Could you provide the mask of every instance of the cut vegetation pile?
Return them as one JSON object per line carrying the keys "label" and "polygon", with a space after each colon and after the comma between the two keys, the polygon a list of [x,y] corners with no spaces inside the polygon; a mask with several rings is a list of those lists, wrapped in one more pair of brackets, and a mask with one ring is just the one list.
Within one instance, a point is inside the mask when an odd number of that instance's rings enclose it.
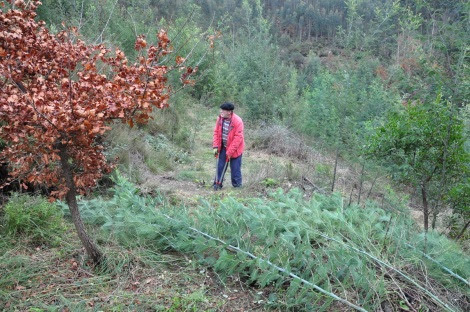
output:
{"label": "cut vegetation pile", "polygon": [[144,245],[160,250],[173,250],[194,255],[200,263],[213,269],[222,277],[238,275],[249,285],[264,288],[270,292],[268,306],[283,309],[290,308],[308,311],[364,309],[369,311],[380,309],[397,309],[423,311],[464,311],[469,309],[469,293],[470,260],[454,243],[436,234],[430,234],[425,237],[405,214],[381,210],[372,204],[362,208],[354,205],[346,208],[341,197],[317,195],[307,202],[300,191],[295,190],[285,193],[280,190],[272,193],[268,199],[236,199],[229,197],[221,200],[203,201],[197,208],[173,207],[166,203],[163,197],[145,198],[140,196],[137,188],[123,178],[118,177],[113,196],[109,199],[98,198],[81,202],[81,209],[85,220],[100,227],[118,239],[123,246]]}

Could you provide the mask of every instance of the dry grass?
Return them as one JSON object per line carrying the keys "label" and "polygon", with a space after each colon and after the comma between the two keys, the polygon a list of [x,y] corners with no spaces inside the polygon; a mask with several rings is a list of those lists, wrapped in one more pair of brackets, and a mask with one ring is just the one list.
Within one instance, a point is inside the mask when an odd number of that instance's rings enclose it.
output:
{"label": "dry grass", "polygon": [[223,281],[211,270],[201,267],[190,258],[179,254],[163,253],[155,253],[144,248],[126,249],[107,241],[103,249],[107,257],[106,266],[100,269],[92,269],[84,256],[84,252],[76,236],[71,234],[56,248],[30,248],[18,241],[8,247],[3,243],[0,259],[0,311],[44,311],[48,310],[75,311],[93,310],[118,311],[126,310],[141,311],[265,311],[258,301],[265,299],[262,292],[245,288],[235,276]]}
{"label": "dry grass", "polygon": [[251,144],[250,148],[255,149],[261,149],[271,154],[284,157],[297,159],[301,161],[310,161],[310,158],[312,149],[306,144],[304,139],[290,131],[285,127],[277,125],[271,125],[267,126],[262,126],[257,130],[251,133],[251,139],[250,137]]}

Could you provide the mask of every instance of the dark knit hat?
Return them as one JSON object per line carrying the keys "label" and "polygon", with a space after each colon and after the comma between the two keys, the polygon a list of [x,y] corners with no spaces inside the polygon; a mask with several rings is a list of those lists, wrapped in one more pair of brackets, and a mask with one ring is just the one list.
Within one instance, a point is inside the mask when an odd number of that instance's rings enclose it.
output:
{"label": "dark knit hat", "polygon": [[229,111],[233,111],[234,110],[234,106],[233,104],[229,102],[227,102],[223,103],[220,107],[220,109]]}

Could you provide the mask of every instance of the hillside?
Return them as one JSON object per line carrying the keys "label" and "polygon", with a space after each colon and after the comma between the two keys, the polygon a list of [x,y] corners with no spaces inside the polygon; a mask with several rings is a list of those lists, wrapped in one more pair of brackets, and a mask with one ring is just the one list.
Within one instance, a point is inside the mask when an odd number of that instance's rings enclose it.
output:
{"label": "hillside", "polygon": [[[286,268],[322,287],[336,289],[338,295],[349,293],[348,298],[361,287],[376,292],[385,287],[388,300],[377,293],[359,305],[371,306],[374,301],[386,311],[397,307],[438,311],[447,305],[453,309],[465,311],[468,307],[467,292],[463,284],[420,255],[418,249],[424,248],[447,270],[468,277],[468,254],[455,263],[458,247],[442,251],[443,238],[432,233],[424,243],[417,224],[409,220],[407,207],[397,202],[385,206],[385,211],[370,202],[361,207],[354,204],[347,206],[348,197],[339,194],[323,196],[330,191],[315,189],[320,185],[329,186],[311,168],[326,166],[335,160],[311,149],[304,160],[269,153],[267,149],[248,148],[244,155],[243,174],[246,182],[241,190],[235,190],[229,186],[218,192],[213,191],[210,184],[214,163],[210,144],[214,114],[203,112],[196,120],[201,126],[194,133],[194,150],[188,157],[187,163],[176,166],[170,171],[154,174],[141,160],[143,156],[136,154],[131,167],[140,182],[138,190],[123,177],[118,177],[110,195],[80,202],[83,219],[91,225],[90,229],[106,252],[107,262],[103,271],[91,269],[72,232],[61,238],[50,248],[51,241],[38,242],[21,240],[19,245],[11,240],[4,241],[1,270],[6,274],[0,281],[5,309],[30,309],[107,310],[126,309],[165,311],[284,311],[287,307],[309,311],[313,302],[329,311],[350,311],[349,305],[320,296],[307,285],[302,286],[279,272],[230,248],[225,251],[225,245],[199,237],[177,222],[183,222],[252,254]],[[313,255],[321,251],[320,264],[313,262],[307,266],[316,269],[304,271],[298,262],[307,247]],[[341,166],[338,172],[338,181],[349,181],[355,178],[350,168]],[[321,281],[322,275],[347,274],[338,280],[338,275],[327,284]],[[345,182],[338,182],[338,190],[347,191]],[[304,235],[310,236],[311,245],[303,243]],[[176,222],[165,220],[164,215],[170,215]],[[290,177],[285,170],[298,172]],[[274,189],[284,187],[287,193]],[[297,191],[299,187],[305,189],[304,194]],[[415,246],[406,248],[405,241]],[[340,238],[344,245],[334,243]],[[251,147],[252,142],[247,134],[247,141]],[[313,233],[303,232],[310,227]]]}
{"label": "hillside", "polygon": [[[299,0],[279,1],[249,0],[84,0],[76,1],[0,0],[0,293],[0,311],[410,311],[470,311],[470,68],[467,63],[470,40],[470,3],[466,1]],[[231,187],[229,169],[222,190],[212,189],[216,166],[211,138],[217,116],[230,117],[233,107],[244,123],[245,148],[242,158],[243,188]],[[229,145],[240,148],[241,122],[235,118],[229,126]]]}

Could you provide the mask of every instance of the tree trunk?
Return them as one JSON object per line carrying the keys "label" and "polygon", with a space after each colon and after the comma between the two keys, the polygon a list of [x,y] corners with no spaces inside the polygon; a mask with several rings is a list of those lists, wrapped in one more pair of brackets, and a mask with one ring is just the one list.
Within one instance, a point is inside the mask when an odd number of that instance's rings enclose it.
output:
{"label": "tree trunk", "polygon": [[456,240],[460,239],[463,235],[470,224],[470,219],[465,225],[459,234],[456,238]]}
{"label": "tree trunk", "polygon": [[356,188],[356,183],[354,183],[351,189],[349,200],[348,204],[347,206],[349,207],[351,205],[353,192]]}
{"label": "tree trunk", "polygon": [[433,231],[436,227],[438,214],[439,214],[438,207],[435,207],[433,212],[432,224],[431,224]]}
{"label": "tree trunk", "polygon": [[428,230],[429,213],[428,208],[427,194],[426,189],[426,185],[423,183],[421,186],[422,199],[423,203],[423,209],[424,227],[426,233]]}
{"label": "tree trunk", "polygon": [[335,183],[336,177],[337,167],[339,155],[339,150],[337,147],[336,153],[335,164],[334,168],[333,179],[332,183],[331,192],[334,192]]}
{"label": "tree trunk", "polygon": [[442,195],[446,188],[446,164],[448,148],[448,143],[450,139],[450,126],[451,125],[447,124],[447,134],[446,139],[444,142],[444,147],[442,165],[441,182],[439,190],[439,194],[437,198],[437,202],[433,212],[432,229],[435,229],[438,213],[439,215],[439,210],[440,200],[442,199],[443,195]]}
{"label": "tree trunk", "polygon": [[377,180],[379,176],[379,174],[377,174],[374,179],[372,184],[367,195],[366,200],[369,198],[372,192],[373,188],[374,187]]}
{"label": "tree trunk", "polygon": [[87,253],[92,260],[95,265],[99,264],[103,257],[101,252],[90,238],[86,232],[83,222],[81,218],[76,199],[76,187],[75,183],[73,179],[73,175],[69,161],[69,157],[66,146],[60,144],[59,149],[59,155],[61,162],[62,172],[65,179],[66,185],[69,190],[66,195],[66,201],[68,205],[72,218],[74,224],[78,235],[82,243],[85,248]]}
{"label": "tree trunk", "polygon": [[310,41],[311,37],[311,33],[312,23],[311,19],[309,17],[308,28],[308,35],[307,40]]}
{"label": "tree trunk", "polygon": [[359,187],[358,196],[358,200],[357,204],[360,205],[362,191],[363,183],[363,178],[365,166],[365,162],[363,162],[361,171]]}

